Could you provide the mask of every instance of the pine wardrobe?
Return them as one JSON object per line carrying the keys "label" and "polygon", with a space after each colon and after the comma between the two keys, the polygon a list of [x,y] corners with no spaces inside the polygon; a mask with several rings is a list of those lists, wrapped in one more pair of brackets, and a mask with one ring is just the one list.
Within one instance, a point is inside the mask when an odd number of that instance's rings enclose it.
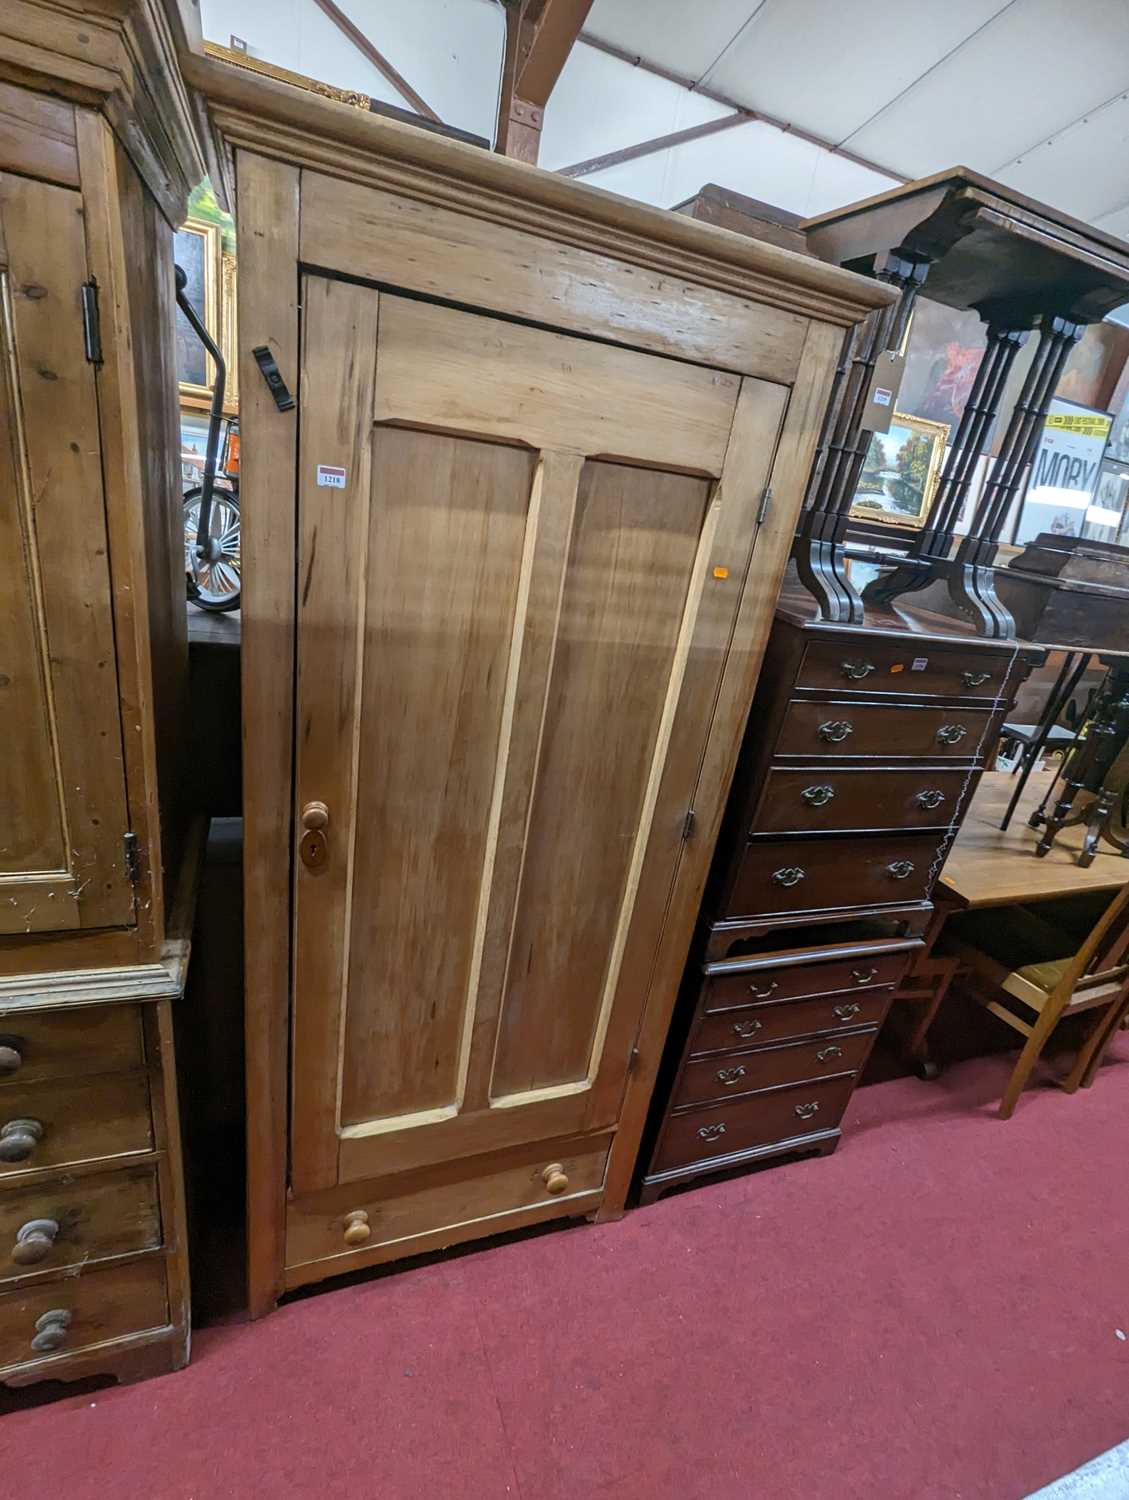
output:
{"label": "pine wardrobe", "polygon": [[264,1313],[282,1292],[322,1277],[556,1217],[620,1213],[844,330],[891,295],[872,282],[214,62],[189,62],[235,169],[246,566],[243,609],[250,1285],[253,1312]]}

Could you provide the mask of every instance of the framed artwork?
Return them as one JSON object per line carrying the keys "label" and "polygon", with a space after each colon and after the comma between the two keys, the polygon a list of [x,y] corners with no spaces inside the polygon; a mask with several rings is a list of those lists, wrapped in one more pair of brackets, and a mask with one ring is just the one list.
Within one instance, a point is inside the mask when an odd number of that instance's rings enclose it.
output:
{"label": "framed artwork", "polygon": [[949,424],[927,420],[898,411],[894,414],[888,433],[873,433],[850,511],[852,519],[920,529],[924,524],[935,494],[949,432]]}
{"label": "framed artwork", "polygon": [[[191,196],[190,215],[174,236],[174,259],[187,275],[186,297],[223,353],[227,369],[225,411],[233,414],[237,409],[236,328],[236,276],[233,226],[229,217],[219,209],[206,182]],[[181,405],[190,409],[205,410],[210,406],[215,368],[179,307],[176,312],[176,353]]]}

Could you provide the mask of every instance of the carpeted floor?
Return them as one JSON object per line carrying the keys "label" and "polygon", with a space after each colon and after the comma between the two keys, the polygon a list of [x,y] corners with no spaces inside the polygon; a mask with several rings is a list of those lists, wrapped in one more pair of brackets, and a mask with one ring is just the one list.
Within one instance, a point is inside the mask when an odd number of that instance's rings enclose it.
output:
{"label": "carpeted floor", "polygon": [[192,1366],[177,1375],[13,1412],[1,1424],[0,1496],[66,1495],[67,1500],[307,1500],[338,1495],[353,1500],[604,1500],[791,1500],[1018,1499],[1127,1437],[1129,1427],[1129,1305],[1129,1045],[1125,1039],[1091,1091],[1070,1098],[1043,1086],[1027,1095],[1009,1124],[993,1116],[1008,1058],[962,1062],[931,1086],[903,1078],[859,1091],[839,1153],[675,1195],[614,1225],[543,1234],[294,1301],[263,1322],[214,1328],[198,1335]]}

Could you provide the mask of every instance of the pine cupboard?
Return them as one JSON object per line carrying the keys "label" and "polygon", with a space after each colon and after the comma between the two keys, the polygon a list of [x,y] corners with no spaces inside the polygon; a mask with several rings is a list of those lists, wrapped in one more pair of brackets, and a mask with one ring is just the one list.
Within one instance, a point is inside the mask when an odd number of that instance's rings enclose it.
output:
{"label": "pine cupboard", "polygon": [[[250,1282],[253,1312],[265,1312],[282,1291],[344,1271],[559,1216],[620,1213],[843,330],[889,297],[879,285],[212,62],[193,62],[189,77],[204,94],[233,164],[240,249],[240,347],[247,563],[243,615],[246,871]],[[280,409],[251,351],[267,347],[296,405]]]}

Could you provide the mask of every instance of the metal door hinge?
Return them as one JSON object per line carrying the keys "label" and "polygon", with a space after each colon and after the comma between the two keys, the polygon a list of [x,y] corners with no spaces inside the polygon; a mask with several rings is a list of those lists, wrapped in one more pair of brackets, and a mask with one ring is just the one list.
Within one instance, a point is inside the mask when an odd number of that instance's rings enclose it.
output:
{"label": "metal door hinge", "polygon": [[756,519],[757,526],[760,526],[765,520],[769,511],[772,502],[773,494],[771,485],[767,485],[765,489],[762,497]]}
{"label": "metal door hinge", "polygon": [[138,836],[133,832],[126,832],[123,837],[124,864],[127,877],[135,887],[139,882],[141,873],[140,862],[140,852]]}
{"label": "metal door hinge", "polygon": [[251,351],[279,411],[282,412],[293,409],[296,403],[284,380],[270,347],[265,345],[255,347]]}
{"label": "metal door hinge", "polygon": [[682,830],[682,839],[685,840],[690,838],[694,832],[696,824],[696,814],[692,808],[686,812]]}
{"label": "metal door hinge", "polygon": [[81,301],[85,355],[88,362],[101,366],[103,359],[100,326],[99,289],[96,280],[92,279],[81,286]]}
{"label": "metal door hinge", "polygon": [[640,1057],[640,1050],[638,1046],[633,1046],[628,1060],[627,1071],[629,1075],[634,1073],[638,1065]]}

